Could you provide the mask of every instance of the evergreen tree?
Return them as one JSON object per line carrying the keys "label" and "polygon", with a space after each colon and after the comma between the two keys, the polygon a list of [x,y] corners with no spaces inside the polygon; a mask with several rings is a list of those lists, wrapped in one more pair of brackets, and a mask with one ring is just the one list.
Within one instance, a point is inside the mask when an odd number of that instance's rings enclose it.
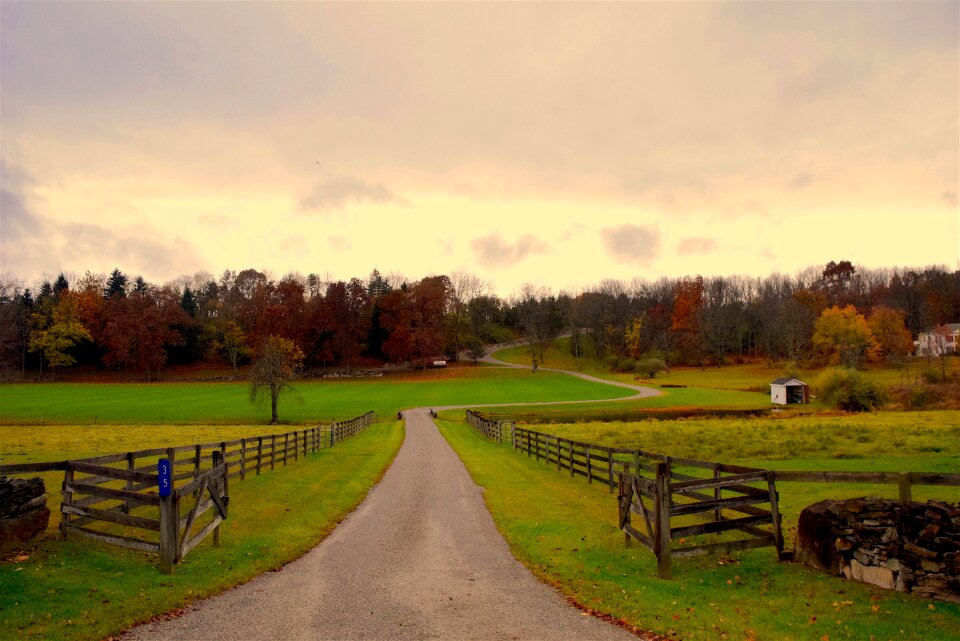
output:
{"label": "evergreen tree", "polygon": [[127,277],[117,268],[115,268],[108,279],[104,291],[104,298],[109,299],[116,297],[126,297]]}
{"label": "evergreen tree", "polygon": [[60,273],[53,285],[53,293],[55,297],[59,299],[61,295],[65,292],[69,291],[69,284],[64,274]]}

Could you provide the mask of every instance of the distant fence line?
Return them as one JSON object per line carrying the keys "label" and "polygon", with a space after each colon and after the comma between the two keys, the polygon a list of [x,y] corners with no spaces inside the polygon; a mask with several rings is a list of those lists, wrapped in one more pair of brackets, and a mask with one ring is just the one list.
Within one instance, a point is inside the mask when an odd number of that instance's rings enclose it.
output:
{"label": "distant fence line", "polygon": [[[467,422],[485,437],[501,443],[509,442],[513,449],[561,470],[568,470],[571,477],[582,476],[590,483],[596,480],[608,486],[610,492],[617,490],[620,528],[628,545],[634,539],[654,552],[658,560],[658,576],[670,577],[672,559],[767,546],[775,547],[780,559],[784,554],[776,482],[880,483],[899,484],[901,501],[911,501],[911,485],[960,486],[960,473],[902,472],[784,472],[666,455],[637,449],[617,448],[582,442],[518,427],[512,421],[497,421],[467,410]],[[742,536],[734,540],[701,542],[685,545],[687,539],[701,535],[716,535],[734,531]],[[640,516],[642,527],[633,526],[633,516]]]}
{"label": "distant fence line", "polygon": [[[169,573],[184,556],[210,533],[214,533],[214,543],[219,545],[219,526],[227,514],[229,479],[257,475],[336,444],[361,432],[374,423],[377,414],[370,412],[349,420],[333,422],[329,427],[321,426],[279,434],[260,435],[227,441],[150,449],[63,461],[0,465],[0,475],[17,475],[41,472],[64,471],[60,531],[64,537],[73,534],[128,548],[159,554],[161,571]],[[169,461],[170,496],[160,496],[158,462],[162,459]],[[136,534],[89,528],[91,522],[136,529]],[[213,517],[201,519],[209,511]]]}

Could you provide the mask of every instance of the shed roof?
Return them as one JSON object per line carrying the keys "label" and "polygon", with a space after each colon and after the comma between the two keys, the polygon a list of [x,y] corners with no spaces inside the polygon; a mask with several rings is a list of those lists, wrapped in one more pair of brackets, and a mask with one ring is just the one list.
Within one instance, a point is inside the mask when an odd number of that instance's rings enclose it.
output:
{"label": "shed roof", "polygon": [[778,378],[771,382],[771,385],[792,386],[802,386],[806,384],[798,379],[794,378]]}

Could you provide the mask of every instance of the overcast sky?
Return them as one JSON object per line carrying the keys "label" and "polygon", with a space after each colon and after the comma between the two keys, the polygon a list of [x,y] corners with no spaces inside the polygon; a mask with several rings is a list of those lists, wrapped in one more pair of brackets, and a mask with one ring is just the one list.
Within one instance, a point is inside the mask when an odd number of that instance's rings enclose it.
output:
{"label": "overcast sky", "polygon": [[0,2],[0,132],[2,136],[2,202],[0,206],[0,272],[30,283],[47,274],[119,269],[158,284],[180,275],[255,267],[278,277],[290,271],[363,278],[375,267],[413,277],[457,271],[474,272],[507,296],[524,282],[572,291],[605,278],[788,273],[842,258],[870,267],[941,264],[957,270],[960,257],[960,75],[960,2],[809,3],[423,4],[16,2]]}

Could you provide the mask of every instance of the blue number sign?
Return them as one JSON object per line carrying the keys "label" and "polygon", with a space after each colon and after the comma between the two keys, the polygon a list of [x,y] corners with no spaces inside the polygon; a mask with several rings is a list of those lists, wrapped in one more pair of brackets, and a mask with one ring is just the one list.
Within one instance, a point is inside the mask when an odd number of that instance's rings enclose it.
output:
{"label": "blue number sign", "polygon": [[158,461],[159,489],[159,497],[166,497],[170,495],[172,486],[171,477],[171,467],[169,459],[161,459]]}

